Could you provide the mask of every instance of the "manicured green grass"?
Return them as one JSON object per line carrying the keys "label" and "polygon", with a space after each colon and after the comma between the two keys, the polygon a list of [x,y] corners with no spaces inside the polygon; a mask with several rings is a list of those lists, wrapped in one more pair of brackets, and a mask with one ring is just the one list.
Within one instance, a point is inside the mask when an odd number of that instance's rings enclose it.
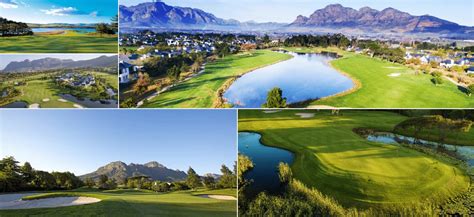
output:
{"label": "manicured green grass", "polygon": [[400,64],[395,64],[361,55],[346,53],[344,58],[338,59],[331,62],[334,68],[346,73],[361,82],[361,87],[354,92],[344,96],[336,97],[332,97],[314,102],[310,105],[328,105],[338,107],[365,108],[470,108],[474,107],[474,98],[469,96],[464,93],[454,84],[446,80],[443,85],[435,86],[431,81],[432,75],[421,74],[416,75],[414,71]]}
{"label": "manicured green grass", "polygon": [[267,50],[254,51],[254,52],[232,55],[207,64],[205,71],[203,74],[178,85],[167,92],[163,93],[151,100],[143,107],[152,107],[163,108],[167,107],[182,108],[206,108],[211,107],[217,96],[216,92],[226,81],[234,77],[258,68],[291,58],[291,55],[274,52]]}
{"label": "manicured green grass", "polygon": [[0,40],[0,53],[117,53],[118,49],[118,41],[116,36],[104,36],[102,37],[94,35],[80,34],[66,34],[64,35],[36,35],[30,36],[8,37],[2,37]]}
{"label": "manicured green grass", "polygon": [[[82,196],[93,197],[103,200],[100,202],[86,205],[54,208],[33,209],[0,211],[0,216],[4,217],[15,216],[15,217],[22,216],[109,216],[113,217],[128,216],[229,216],[236,217],[236,201],[228,201],[204,198],[192,195],[202,192],[212,193],[213,191],[200,190],[194,191],[184,191],[169,193],[156,193],[149,191],[123,190],[118,190],[98,192],[92,191],[81,191],[73,191],[65,193],[51,193],[60,196]],[[52,197],[52,195],[45,194],[38,197],[43,198]],[[233,191],[229,190],[229,194],[235,196],[236,192],[235,188]]]}
{"label": "manicured green grass", "polygon": [[[354,128],[369,128],[381,131],[391,131],[395,125],[406,118],[395,113],[371,111],[342,111],[340,116],[332,116],[329,111],[318,112],[314,110],[302,111],[288,110],[271,114],[267,114],[257,110],[240,110],[239,115],[239,131],[255,131],[261,133],[263,144],[283,148],[295,152],[295,159],[291,167],[295,178],[336,199],[345,206],[366,208],[372,206],[395,205],[399,203],[421,203],[428,201],[435,203],[441,203],[447,199],[467,190],[469,186],[469,179],[463,170],[450,163],[445,159],[432,156],[407,148],[399,146],[370,142],[353,132]],[[316,113],[315,117],[304,119],[294,113]]]}

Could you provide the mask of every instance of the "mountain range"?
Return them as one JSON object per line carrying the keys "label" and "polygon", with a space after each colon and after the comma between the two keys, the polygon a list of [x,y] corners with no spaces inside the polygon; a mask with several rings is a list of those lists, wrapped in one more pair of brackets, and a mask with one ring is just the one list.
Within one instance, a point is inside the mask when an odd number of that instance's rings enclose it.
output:
{"label": "mountain range", "polygon": [[240,31],[268,31],[291,32],[331,32],[354,33],[426,33],[448,35],[456,34],[461,35],[468,35],[472,36],[474,32],[474,27],[470,27],[464,26],[429,15],[417,16],[391,8],[387,8],[381,11],[368,7],[364,7],[358,10],[337,4],[332,4],[316,11],[308,17],[301,15],[296,18],[292,23],[272,23],[242,22],[232,19],[225,19],[219,18],[212,14],[199,9],[184,7],[176,7],[168,5],[163,2],[151,2],[147,3],[142,3],[135,6],[120,6],[120,28],[145,28],[195,30],[217,30]]}
{"label": "mountain range", "polygon": [[116,55],[110,56],[104,56],[106,55],[87,60],[83,60],[75,61],[71,59],[65,59],[53,58],[49,57],[35,60],[31,60],[27,59],[23,61],[14,61],[9,63],[1,72],[7,73],[20,72],[31,72],[36,71],[57,69],[76,68],[84,68],[113,67],[117,67],[118,60]]}
{"label": "mountain range", "polygon": [[127,178],[137,176],[147,176],[154,180],[165,181],[180,181],[186,179],[187,175],[185,172],[178,170],[174,170],[170,169],[159,163],[154,161],[143,164],[137,164],[131,163],[127,165],[124,162],[119,161],[113,162],[99,168],[96,171],[80,176],[81,179],[91,178],[94,180],[98,180],[100,175],[106,175],[110,178],[116,179],[119,183],[123,183]]}

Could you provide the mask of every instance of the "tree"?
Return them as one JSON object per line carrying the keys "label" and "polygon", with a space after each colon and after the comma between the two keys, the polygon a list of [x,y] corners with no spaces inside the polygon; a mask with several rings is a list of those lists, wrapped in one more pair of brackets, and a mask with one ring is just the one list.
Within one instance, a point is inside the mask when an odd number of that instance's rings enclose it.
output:
{"label": "tree", "polygon": [[34,171],[30,163],[29,162],[25,162],[23,166],[20,168],[22,176],[24,182],[28,183],[31,182],[34,176],[33,171],[34,173]]}
{"label": "tree", "polygon": [[186,184],[192,189],[194,189],[200,186],[201,182],[200,178],[194,170],[190,167],[189,168],[187,173]]}
{"label": "tree", "polygon": [[118,15],[115,15],[111,20],[111,27],[112,31],[117,32],[118,32]]}
{"label": "tree", "polygon": [[283,108],[287,107],[286,100],[286,98],[283,98],[282,95],[282,91],[280,88],[276,87],[274,88],[268,92],[267,97],[266,103],[261,106],[264,108]]}
{"label": "tree", "polygon": [[266,34],[265,34],[262,40],[264,44],[267,44],[271,42],[270,37]]}
{"label": "tree", "polygon": [[96,25],[96,32],[102,35],[103,34],[114,34],[115,32],[110,28],[109,27],[107,24],[103,23],[100,23]]}
{"label": "tree", "polygon": [[467,92],[469,96],[473,95],[471,94],[474,93],[474,84],[472,84],[467,87]]}
{"label": "tree", "polygon": [[207,175],[203,177],[203,183],[205,187],[209,189],[213,189],[216,188],[216,182],[214,178],[210,175]]}
{"label": "tree", "polygon": [[31,183],[34,187],[46,190],[51,190],[55,188],[56,186],[56,181],[54,176],[47,172],[43,171],[35,171],[34,173],[34,177]]}
{"label": "tree", "polygon": [[278,166],[279,176],[279,178],[281,183],[289,183],[292,179],[292,173],[291,169],[288,164],[281,162],[280,162]]}
{"label": "tree", "polygon": [[441,77],[433,77],[431,80],[431,82],[437,86],[443,84],[444,81],[443,80]]}
{"label": "tree", "polygon": [[222,175],[220,178],[219,183],[218,183],[220,187],[225,188],[232,188],[236,187],[236,176],[227,166],[223,165],[222,165],[220,170],[222,174]]}
{"label": "tree", "polygon": [[84,184],[88,187],[91,188],[95,186],[96,184],[94,180],[90,177],[88,177],[84,180]]}
{"label": "tree", "polygon": [[139,76],[139,77],[137,81],[134,85],[133,88],[134,92],[138,94],[142,94],[146,92],[148,90],[148,86],[149,86],[151,81],[149,76],[148,73],[141,73],[140,71]]}

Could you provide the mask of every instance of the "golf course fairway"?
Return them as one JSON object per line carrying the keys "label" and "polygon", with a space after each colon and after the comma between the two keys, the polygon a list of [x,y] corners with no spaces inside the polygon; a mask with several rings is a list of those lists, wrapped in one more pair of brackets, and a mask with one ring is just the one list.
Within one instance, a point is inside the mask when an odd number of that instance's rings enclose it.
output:
{"label": "golf course fairway", "polygon": [[33,209],[11,210],[0,210],[0,216],[4,217],[11,216],[115,216],[113,217],[121,216],[234,216],[236,215],[236,201],[226,200],[222,200],[200,197],[201,194],[226,195],[236,197],[236,189],[213,190],[209,191],[204,190],[188,191],[183,191],[168,193],[156,193],[151,191],[131,190],[121,190],[95,191],[91,189],[81,189],[76,191],[59,192],[36,195],[32,199],[48,198],[56,196],[60,197],[65,195],[90,197],[100,199],[100,202],[86,205],[64,207]]}
{"label": "golf course fairway", "polygon": [[[444,158],[425,154],[407,147],[370,142],[353,132],[353,128],[368,128],[380,131],[390,132],[396,124],[408,118],[395,113],[374,111],[342,111],[339,116],[331,115],[331,111],[301,110],[287,110],[274,113],[266,113],[260,110],[240,110],[239,115],[239,131],[246,131],[257,132],[261,134],[263,144],[288,150],[295,154],[295,159],[291,166],[293,177],[333,198],[346,207],[366,208],[385,205],[396,206],[403,203],[421,203],[430,202],[434,204],[438,204],[461,193],[466,192],[470,184],[469,179],[465,171],[449,162]],[[314,118],[309,115],[304,118],[295,113],[315,113]]]}
{"label": "golf course fairway", "polygon": [[201,75],[180,84],[161,94],[150,100],[143,107],[153,108],[154,107],[165,108],[169,107],[174,108],[207,108],[212,107],[214,101],[217,97],[217,92],[224,84],[228,80],[253,70],[282,61],[292,58],[291,55],[287,54],[279,53],[268,50],[257,50],[259,51],[246,52],[228,56],[213,62],[208,63],[205,68],[205,72]]}

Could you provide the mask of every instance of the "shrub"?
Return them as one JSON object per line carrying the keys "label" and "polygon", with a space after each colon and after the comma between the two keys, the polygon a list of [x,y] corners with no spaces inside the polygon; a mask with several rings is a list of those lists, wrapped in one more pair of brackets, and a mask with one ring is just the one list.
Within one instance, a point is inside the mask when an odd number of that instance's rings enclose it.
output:
{"label": "shrub", "polygon": [[440,77],[435,77],[431,79],[431,82],[437,86],[444,83],[443,79]]}

